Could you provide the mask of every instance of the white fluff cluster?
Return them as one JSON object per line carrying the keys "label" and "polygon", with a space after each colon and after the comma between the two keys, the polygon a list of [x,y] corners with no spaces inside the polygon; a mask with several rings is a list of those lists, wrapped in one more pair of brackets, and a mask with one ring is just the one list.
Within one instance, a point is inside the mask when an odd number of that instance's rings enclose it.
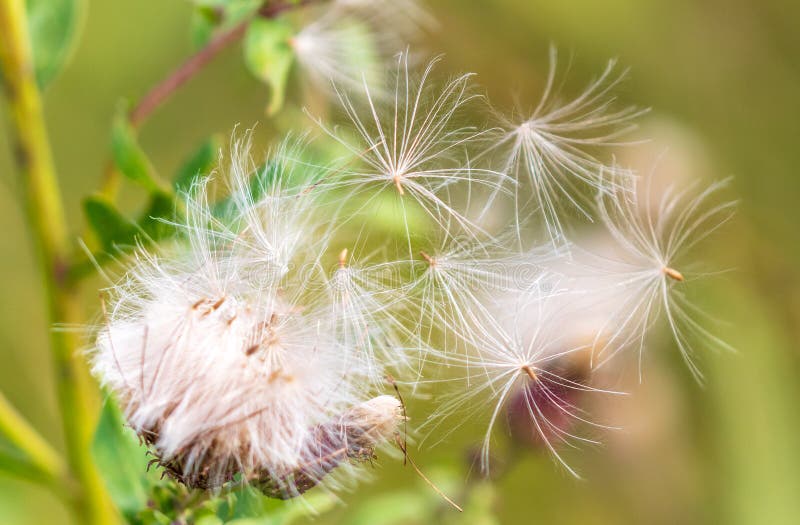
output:
{"label": "white fluff cluster", "polygon": [[243,473],[247,481],[270,486],[273,494],[291,496],[311,486],[335,466],[349,458],[371,459],[373,449],[392,434],[401,416],[399,402],[394,397],[375,395],[375,385],[383,381],[383,366],[372,348],[372,326],[384,315],[367,296],[338,272],[328,281],[320,261],[327,248],[331,227],[318,193],[310,190],[315,178],[293,163],[291,149],[281,149],[263,169],[253,166],[246,143],[235,150],[228,179],[232,194],[223,202],[211,204],[207,191],[211,178],[196,187],[188,201],[182,241],[156,255],[139,249],[124,281],[113,287],[107,326],[98,334],[94,371],[120,398],[131,426],[154,448],[162,465],[178,479],[193,487],[217,487]]}
{"label": "white fluff cluster", "polygon": [[[131,425],[153,447],[166,471],[190,486],[215,487],[241,476],[271,495],[291,497],[313,486],[335,468],[372,458],[375,448],[393,437],[404,414],[399,399],[385,394],[387,373],[412,392],[432,389],[438,408],[425,424],[433,436],[449,415],[468,422],[465,411],[485,415],[487,423],[481,462],[488,469],[492,429],[505,417],[513,433],[543,444],[573,473],[559,454],[559,445],[589,441],[573,431],[575,421],[601,428],[585,411],[584,394],[614,393],[591,385],[591,370],[632,348],[641,352],[653,327],[663,318],[688,363],[698,342],[723,344],[701,325],[699,315],[684,293],[691,280],[679,259],[729,216],[730,205],[704,206],[720,185],[668,194],[655,210],[639,192],[640,177],[599,158],[593,146],[610,143],[620,122],[629,122],[639,111],[612,109],[606,86],[611,68],[572,102],[556,102],[551,72],[540,105],[531,118],[495,139],[505,124],[472,126],[468,120],[484,102],[471,90],[469,74],[438,84],[433,62],[416,78],[401,55],[391,76],[388,100],[377,100],[366,82],[355,99],[348,84],[336,86],[345,126],[316,122],[346,153],[342,161],[324,170],[305,163],[302,151],[285,145],[261,167],[252,164],[247,143],[236,145],[223,181],[230,194],[215,202],[210,196],[211,178],[199,184],[189,197],[181,238],[156,254],[139,249],[123,281],[112,287],[107,323],[97,336],[94,371],[119,398]],[[593,232],[617,247],[599,254],[581,238],[558,211],[571,203],[585,217],[600,219]]]}

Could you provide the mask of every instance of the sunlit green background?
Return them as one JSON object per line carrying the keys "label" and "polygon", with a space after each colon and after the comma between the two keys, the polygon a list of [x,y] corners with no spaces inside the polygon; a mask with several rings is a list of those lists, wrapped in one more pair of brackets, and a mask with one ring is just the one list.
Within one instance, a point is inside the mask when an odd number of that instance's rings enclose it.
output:
{"label": "sunlit green background", "polygon": [[[705,254],[711,266],[734,269],[711,282],[702,298],[703,305],[725,322],[720,331],[740,352],[736,355],[713,355],[702,362],[709,379],[704,389],[694,384],[684,366],[669,357],[648,359],[644,384],[627,384],[633,396],[605,408],[611,420],[626,427],[603,437],[606,446],[568,455],[585,478],[576,481],[557,468],[546,455],[526,455],[513,462],[494,490],[479,494],[481,502],[494,504],[498,523],[770,523],[800,523],[800,235],[800,3],[789,0],[581,0],[445,0],[431,3],[442,25],[426,42],[428,50],[447,53],[447,69],[475,71],[492,99],[510,106],[514,96],[533,103],[547,71],[547,45],[555,43],[565,58],[572,56],[571,76],[585,80],[613,56],[632,71],[619,93],[623,100],[654,109],[642,126],[653,139],[633,161],[646,168],[666,149],[660,170],[674,170],[678,180],[735,176],[730,195],[741,200],[737,217]],[[96,188],[107,159],[110,121],[121,97],[137,97],[191,52],[188,35],[189,3],[177,0],[90,1],[83,38],[70,66],[45,95],[49,128],[72,227],[80,226],[80,199]],[[0,219],[0,387],[37,428],[56,443],[60,438],[40,293],[3,122],[0,152]],[[140,138],[158,170],[169,174],[202,139],[214,132],[228,133],[237,122],[247,127],[259,121],[258,142],[267,144],[277,126],[262,116],[268,93],[245,70],[237,50],[229,49],[146,123]],[[394,490],[429,491],[397,459],[385,458],[374,472],[375,482],[342,497],[348,505],[318,519],[317,523],[372,523],[364,503],[380,506],[382,496]],[[42,489],[0,477],[0,524],[66,523],[60,503]],[[443,482],[457,497],[468,473],[464,438],[419,452],[417,460],[435,475],[439,469],[456,472],[455,483]],[[467,522],[443,509],[442,523]],[[87,304],[95,304],[93,293],[87,293]]]}

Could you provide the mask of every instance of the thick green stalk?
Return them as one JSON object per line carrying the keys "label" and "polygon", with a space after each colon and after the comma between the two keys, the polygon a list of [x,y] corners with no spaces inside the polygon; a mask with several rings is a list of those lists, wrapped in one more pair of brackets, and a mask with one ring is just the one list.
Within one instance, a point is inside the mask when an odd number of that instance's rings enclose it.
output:
{"label": "thick green stalk", "polygon": [[25,470],[30,473],[37,479],[54,481],[67,478],[67,467],[60,456],[50,445],[15,409],[4,396],[0,393],[0,436],[24,456],[24,460],[16,461],[10,461],[14,458],[8,458],[9,462],[2,465],[19,465],[26,466]]}
{"label": "thick green stalk", "polygon": [[76,485],[63,459],[52,447],[7,400],[0,392],[0,437],[12,447],[0,453],[0,471],[19,479],[23,479],[46,486],[67,503],[72,503],[76,494]]}
{"label": "thick green stalk", "polygon": [[[82,320],[76,294],[67,279],[69,243],[59,188],[55,175],[44,118],[40,93],[35,78],[24,0],[1,0],[0,5],[0,65],[7,94],[16,161],[24,190],[28,220],[39,258],[50,323],[76,324]],[[106,501],[103,484],[92,462],[90,446],[95,410],[90,380],[77,352],[79,342],[77,334],[67,331],[56,331],[47,326],[50,336],[69,469],[78,486],[73,501],[80,523],[93,524],[113,523],[114,515]]]}

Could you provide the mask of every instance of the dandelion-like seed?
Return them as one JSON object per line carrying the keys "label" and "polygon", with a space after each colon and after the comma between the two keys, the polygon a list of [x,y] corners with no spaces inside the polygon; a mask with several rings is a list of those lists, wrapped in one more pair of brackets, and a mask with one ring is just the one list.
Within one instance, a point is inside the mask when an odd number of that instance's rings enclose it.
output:
{"label": "dandelion-like seed", "polygon": [[317,88],[325,92],[333,92],[333,84],[349,89],[359,89],[363,79],[367,79],[370,84],[379,78],[385,66],[397,49],[393,49],[388,55],[384,50],[386,45],[382,42],[382,35],[375,32],[369,24],[351,15],[341,15],[335,11],[328,11],[316,20],[304,26],[290,41],[301,67],[308,73],[310,82]]}
{"label": "dandelion-like seed", "polygon": [[394,56],[418,40],[423,30],[437,25],[435,19],[415,0],[374,1],[352,0],[339,0],[326,7],[318,18],[303,26],[290,41],[300,65],[307,73],[312,84],[323,92],[333,95],[335,91],[334,85],[352,92],[360,91],[364,82],[371,86],[370,96],[377,100],[384,100],[390,98],[390,92],[379,87],[383,72]]}
{"label": "dandelion-like seed", "polygon": [[[536,373],[529,367],[524,370],[530,379],[524,386],[518,387],[508,400],[505,412],[509,433],[514,442],[522,446],[534,449],[547,448],[547,444],[554,440],[558,444],[559,434],[566,435],[579,420],[571,416],[572,411],[580,411],[584,390],[573,385],[585,385],[588,379],[588,359],[584,359],[586,352],[576,352],[548,364],[547,373]],[[547,425],[538,428],[530,415],[533,407],[537,407],[541,413],[540,420],[547,421]],[[560,378],[558,382],[552,378]]]}
{"label": "dandelion-like seed", "polygon": [[627,186],[621,186],[617,192],[598,195],[598,201],[601,218],[622,252],[621,256],[614,266],[604,269],[611,279],[611,288],[627,297],[607,322],[606,340],[597,353],[598,367],[630,344],[638,346],[641,358],[645,334],[660,315],[664,316],[677,346],[690,369],[698,380],[702,380],[702,374],[694,361],[695,352],[690,339],[694,338],[713,348],[730,349],[730,346],[703,326],[702,321],[708,315],[689,300],[686,292],[691,280],[681,261],[695,246],[725,223],[732,215],[735,202],[726,202],[708,207],[704,206],[727,184],[727,180],[714,183],[695,194],[696,185],[690,185],[677,192],[673,187],[664,193],[656,210],[644,204],[649,193],[647,186],[643,196],[633,178],[627,177]]}
{"label": "dandelion-like seed", "polygon": [[[415,274],[408,299],[414,302],[418,316],[418,331],[427,343],[437,339],[445,352],[452,352],[464,342],[464,335],[469,335],[471,327],[481,323],[481,316],[488,314],[484,303],[488,296],[507,293],[516,287],[515,279],[519,279],[527,268],[526,261],[508,253],[497,239],[491,242],[445,236],[429,251],[420,251],[418,260],[414,261]],[[536,275],[525,275],[530,285],[543,276],[536,271]]]}
{"label": "dandelion-like seed", "polygon": [[349,259],[349,249],[344,249],[339,254],[337,267],[326,284],[330,299],[332,320],[341,344],[354,350],[372,371],[371,375],[376,385],[385,383],[384,371],[388,366],[395,369],[405,368],[412,357],[406,351],[419,338],[405,324],[402,302],[403,294],[396,287],[391,264],[385,263],[363,266]]}
{"label": "dandelion-like seed", "polygon": [[[618,138],[633,128],[631,121],[645,111],[632,107],[613,109],[614,98],[610,93],[625,76],[625,72],[615,74],[615,61],[610,61],[601,75],[587,86],[579,96],[567,102],[560,102],[555,98],[556,64],[556,50],[551,48],[551,65],[542,98],[530,117],[520,122],[509,118],[501,117],[502,134],[488,154],[500,156],[501,170],[519,183],[514,190],[514,204],[517,211],[517,232],[521,239],[521,215],[529,204],[533,204],[535,215],[540,218],[550,240],[557,246],[565,241],[561,210],[565,203],[591,222],[593,215],[586,197],[601,192],[615,191],[618,187],[615,182],[603,178],[601,174],[608,169],[607,165],[596,157],[591,148],[619,146]],[[486,211],[492,205],[494,197],[487,202]]]}
{"label": "dandelion-like seed", "polygon": [[[408,54],[398,55],[396,76],[389,111],[383,111],[372,94],[372,88],[365,83],[363,88],[367,106],[361,111],[347,92],[337,90],[341,104],[356,133],[354,140],[316,120],[326,132],[344,146],[364,167],[346,168],[334,184],[341,187],[355,187],[353,193],[367,191],[372,187],[391,189],[400,197],[405,215],[405,199],[411,199],[418,205],[442,228],[446,228],[450,220],[470,234],[482,231],[451,203],[451,189],[460,182],[468,192],[471,184],[478,184],[494,188],[501,188],[505,177],[501,174],[469,167],[467,156],[470,143],[485,133],[472,127],[455,125],[459,113],[468,103],[477,97],[469,91],[469,74],[461,75],[439,88],[432,84],[430,77],[437,60],[428,64],[418,82],[414,82],[409,73]],[[404,219],[407,237],[411,235]]]}
{"label": "dandelion-like seed", "polygon": [[527,291],[512,295],[508,301],[499,301],[487,308],[493,315],[483,317],[483,322],[467,338],[473,344],[471,356],[447,355],[447,363],[453,366],[465,366],[468,374],[458,382],[463,385],[463,391],[456,392],[439,407],[439,412],[432,420],[432,428],[438,427],[445,417],[453,413],[472,409],[469,419],[461,415],[462,421],[471,419],[488,404],[491,411],[481,451],[481,468],[486,473],[489,469],[490,451],[494,428],[503,413],[514,414],[518,430],[521,425],[520,418],[521,414],[530,432],[534,432],[557,461],[574,476],[578,477],[577,473],[564,459],[558,449],[559,445],[575,446],[577,442],[598,443],[591,439],[574,434],[564,420],[574,420],[600,428],[609,428],[587,419],[581,408],[570,402],[570,392],[617,393],[594,388],[559,371],[559,363],[587,350],[585,346],[567,346],[565,337],[559,331],[559,324],[563,319],[549,310],[552,297],[559,292],[532,288]]}
{"label": "dandelion-like seed", "polygon": [[302,493],[318,484],[323,476],[341,465],[345,460],[370,461],[374,459],[376,445],[391,439],[396,435],[398,424],[403,418],[402,407],[397,398],[387,395],[382,395],[363,403],[349,410],[335,421],[315,428],[312,440],[303,448],[301,464],[295,470],[279,476],[271,476],[257,481],[258,488],[267,495],[276,498],[286,498],[286,486],[294,487],[298,493]]}

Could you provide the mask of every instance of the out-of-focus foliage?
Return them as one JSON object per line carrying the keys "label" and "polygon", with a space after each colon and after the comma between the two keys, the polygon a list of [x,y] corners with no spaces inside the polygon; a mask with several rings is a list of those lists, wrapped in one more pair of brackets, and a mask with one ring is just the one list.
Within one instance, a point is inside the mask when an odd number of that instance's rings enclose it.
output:
{"label": "out-of-focus foliage", "polygon": [[124,418],[112,399],[108,399],[103,408],[95,435],[93,447],[93,455],[102,475],[105,477],[112,499],[126,519],[131,519],[148,506],[148,498],[155,473],[148,475],[148,459],[146,455],[146,447],[139,443],[135,433],[124,425]]}
{"label": "out-of-focus foliage", "polygon": [[118,116],[115,121],[112,132],[113,169],[117,170],[131,182],[147,191],[147,201],[136,219],[129,219],[107,194],[94,194],[84,199],[83,208],[87,223],[103,251],[98,257],[127,252],[139,242],[157,241],[173,235],[175,231],[173,224],[181,215],[181,202],[177,197],[189,192],[197,177],[209,174],[217,158],[219,139],[215,137],[208,138],[193,152],[189,154],[178,168],[169,186],[158,179],[150,161],[138,142],[135,131],[126,120]]}
{"label": "out-of-focus foliage", "polygon": [[50,83],[66,64],[76,46],[80,31],[84,14],[85,4],[84,0],[27,0],[27,7],[29,19],[29,29],[31,36],[37,80],[40,86],[44,87]]}
{"label": "out-of-focus foliage", "polygon": [[194,182],[200,177],[208,175],[214,167],[216,162],[221,143],[220,138],[215,135],[204,141],[188,159],[184,163],[178,170],[173,181],[173,188],[176,193],[185,194],[190,191]]}
{"label": "out-of-focus foliage", "polygon": [[292,27],[283,20],[273,20],[259,19],[250,24],[245,39],[245,60],[248,67],[255,76],[266,83],[270,90],[270,102],[267,108],[267,115],[274,115],[283,105],[287,81],[294,58],[294,54],[289,44],[289,39],[292,34]]}
{"label": "out-of-focus foliage", "polygon": [[231,28],[253,14],[263,3],[259,0],[193,0],[194,8],[191,15],[190,28],[191,42],[195,48],[199,48],[206,44],[219,31]]}
{"label": "out-of-focus foliage", "polygon": [[114,164],[119,171],[132,182],[142,187],[147,191],[151,193],[161,190],[161,185],[157,179],[154,168],[139,144],[133,127],[121,113],[114,121],[111,136],[111,147]]}

